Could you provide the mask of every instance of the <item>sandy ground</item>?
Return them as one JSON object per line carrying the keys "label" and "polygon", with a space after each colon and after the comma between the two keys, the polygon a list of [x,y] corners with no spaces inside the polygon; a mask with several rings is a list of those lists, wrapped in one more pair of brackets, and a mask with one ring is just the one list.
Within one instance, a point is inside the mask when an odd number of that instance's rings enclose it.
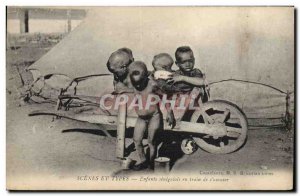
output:
{"label": "sandy ground", "polygon": [[[7,112],[7,173],[8,177],[23,176],[34,173],[59,176],[63,178],[69,175],[83,175],[88,172],[93,171],[100,171],[107,174],[112,174],[120,168],[120,164],[118,160],[115,156],[115,146],[116,144],[115,131],[110,131],[108,136],[103,132],[104,128],[96,125],[64,119],[54,119],[50,116],[41,116],[29,117],[28,113],[35,110],[43,108],[54,108],[54,105],[27,105],[19,107],[12,103],[8,105]],[[202,170],[231,170],[292,169],[293,159],[293,137],[284,130],[278,129],[253,129],[249,131],[247,143],[240,150],[230,154],[221,155],[211,154],[199,149],[193,155],[183,155],[180,149],[178,142],[174,142],[165,147],[167,154],[175,160],[172,172],[192,172]],[[127,146],[131,144],[132,140],[128,137],[127,142]]]}
{"label": "sandy ground", "polygon": [[[7,151],[6,155],[7,163],[7,181],[12,182],[17,178],[25,178],[29,176],[40,175],[46,177],[55,177],[61,179],[91,173],[101,173],[101,175],[112,175],[120,170],[120,161],[115,157],[116,145],[115,130],[109,130],[107,135],[105,131],[106,127],[86,123],[63,119],[54,119],[50,116],[41,116],[29,117],[28,115],[31,111],[43,109],[47,109],[54,110],[54,105],[44,104],[20,104],[19,97],[19,90],[22,86],[16,67],[12,66],[12,62],[19,53],[12,51],[8,53],[7,74],[7,108],[6,115],[7,119],[6,140]],[[293,171],[293,133],[287,131],[281,128],[249,129],[247,143],[239,150],[233,153],[221,155],[211,154],[199,149],[193,155],[184,155],[180,149],[180,141],[175,141],[164,147],[163,154],[172,158],[172,173],[192,173],[201,171],[216,170],[283,170]],[[126,145],[129,146],[132,142],[132,138],[126,138]],[[45,51],[35,56],[33,60],[38,59]],[[131,175],[131,172],[123,173],[125,175]],[[135,156],[133,151],[131,156]]]}

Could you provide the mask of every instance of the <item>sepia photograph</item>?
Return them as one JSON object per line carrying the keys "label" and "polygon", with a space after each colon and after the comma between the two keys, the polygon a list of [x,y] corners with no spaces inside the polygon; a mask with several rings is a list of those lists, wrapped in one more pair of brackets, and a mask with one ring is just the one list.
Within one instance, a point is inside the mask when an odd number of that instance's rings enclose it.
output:
{"label": "sepia photograph", "polygon": [[154,191],[292,191],[295,187],[295,87],[296,79],[295,68],[295,8],[291,6],[130,6],[123,7],[111,6],[95,6],[91,7],[77,6],[6,6],[6,190],[30,190]]}

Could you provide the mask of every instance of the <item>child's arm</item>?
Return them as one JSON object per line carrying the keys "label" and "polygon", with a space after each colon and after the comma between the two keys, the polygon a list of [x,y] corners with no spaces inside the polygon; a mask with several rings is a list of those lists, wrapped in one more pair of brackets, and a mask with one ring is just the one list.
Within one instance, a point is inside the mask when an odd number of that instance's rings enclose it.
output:
{"label": "child's arm", "polygon": [[167,115],[166,120],[169,126],[171,126],[172,129],[175,127],[176,123],[175,117],[173,111],[170,106],[170,103],[166,103],[165,107],[166,105]]}
{"label": "child's arm", "polygon": [[[175,117],[170,103],[166,103],[165,106],[165,107],[167,111],[167,115],[166,120],[169,126],[171,126],[172,130],[175,127],[176,123]],[[160,93],[163,93],[159,90],[160,88],[158,84],[158,81],[156,80],[151,80],[152,82],[153,88],[153,92],[156,93],[158,94],[156,95],[163,95]]]}
{"label": "child's arm", "polygon": [[115,81],[114,79],[114,90],[113,94],[128,93],[132,93],[134,92],[133,88],[131,88],[127,86],[121,82]]}
{"label": "child's arm", "polygon": [[114,79],[113,82],[114,90],[115,92],[117,87],[116,84],[117,86],[117,81]]}
{"label": "child's arm", "polygon": [[180,82],[184,82],[190,84],[194,86],[198,86],[199,87],[204,85],[204,79],[201,77],[192,77],[180,75],[174,75],[170,80],[169,82],[174,83]]}
{"label": "child's arm", "polygon": [[161,79],[157,79],[159,80],[156,80],[158,86],[161,91],[165,93],[174,93],[180,91],[180,89],[176,88],[178,87],[172,84],[167,81]]}

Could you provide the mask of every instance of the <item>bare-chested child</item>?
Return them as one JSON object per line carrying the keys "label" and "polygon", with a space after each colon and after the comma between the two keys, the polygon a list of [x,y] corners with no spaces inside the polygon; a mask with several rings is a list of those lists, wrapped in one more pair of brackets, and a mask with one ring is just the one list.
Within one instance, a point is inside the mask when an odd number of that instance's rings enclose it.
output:
{"label": "bare-chested child", "polygon": [[[204,75],[199,69],[195,68],[194,69],[195,61],[194,55],[192,49],[188,46],[182,46],[177,48],[176,53],[175,51],[176,65],[180,68],[175,73],[172,78],[167,82],[174,84],[179,91],[183,93],[187,93],[192,91],[194,87],[202,87],[205,85],[204,76]],[[207,97],[202,97],[202,99],[207,99]],[[208,100],[204,100],[202,101],[206,101]],[[203,95],[206,96],[208,95]]]}
{"label": "bare-chested child", "polygon": [[110,72],[114,74],[114,82],[113,80],[114,88],[114,93],[118,94],[120,93],[129,92],[133,92],[133,88],[128,74],[128,67],[134,60],[132,53],[132,51],[128,48],[121,48],[111,54],[109,58],[107,63],[107,67]]}
{"label": "bare-chested child", "polygon": [[[154,56],[152,61],[152,65],[154,69],[153,74],[152,72],[151,77],[154,79],[159,90],[159,94],[167,96],[167,98],[169,98],[174,94],[172,93],[176,93],[178,89],[173,84],[169,84],[168,82],[169,76],[170,78],[175,71],[172,70],[172,66],[174,62],[173,58],[167,53],[161,53]],[[169,114],[167,117],[166,121],[172,124],[172,128],[174,127],[176,123],[174,119],[175,119],[172,108],[171,109],[170,103],[165,103],[165,106]]]}
{"label": "bare-chested child", "polygon": [[[133,62],[134,60],[132,53],[132,51],[128,48],[121,48],[111,54],[107,62],[107,67],[110,72],[113,73],[114,77],[113,83],[114,87],[114,92],[111,94],[131,93],[133,92],[133,87],[130,80],[128,73],[128,68],[129,64]],[[75,113],[80,113],[89,111],[94,113],[96,112],[101,114],[104,112],[106,115],[108,111],[101,109],[100,109],[96,111],[94,110],[94,106],[91,106],[82,108],[77,109],[73,109]],[[93,99],[85,98],[87,101],[94,102],[95,100]],[[117,112],[117,110],[112,110],[108,113],[112,114]]]}
{"label": "bare-chested child", "polygon": [[[133,138],[138,155],[140,160],[138,160],[136,164],[133,168],[135,170],[141,170],[147,168],[153,169],[156,152],[156,137],[159,130],[163,128],[163,117],[158,103],[147,106],[152,99],[153,98],[158,96],[157,94],[158,88],[156,82],[152,78],[148,77],[149,75],[146,65],[140,61],[136,61],[131,63],[129,67],[129,73],[132,84],[134,88],[134,92],[136,97],[141,97],[136,101],[142,101],[142,107],[136,107],[136,112],[138,116],[135,128],[134,129],[134,134]],[[150,152],[149,162],[148,163],[143,149],[142,142],[144,134],[147,129],[148,131],[148,144]],[[168,111],[168,116],[172,114],[169,113],[172,111]],[[175,122],[174,121],[169,123],[171,124]]]}
{"label": "bare-chested child", "polygon": [[167,82],[169,77],[173,75],[175,72],[176,71],[172,70],[172,65],[174,64],[174,60],[173,59],[169,54],[165,53],[162,53],[155,55],[152,61],[152,63],[154,70],[152,74],[152,76],[156,81],[158,86],[163,93],[172,94],[178,90],[173,84],[170,84]]}

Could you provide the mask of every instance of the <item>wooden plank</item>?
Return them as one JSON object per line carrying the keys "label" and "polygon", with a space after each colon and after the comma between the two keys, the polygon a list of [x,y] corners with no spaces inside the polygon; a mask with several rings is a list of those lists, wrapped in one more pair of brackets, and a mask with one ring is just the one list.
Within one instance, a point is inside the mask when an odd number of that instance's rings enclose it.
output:
{"label": "wooden plank", "polygon": [[126,115],[127,105],[125,104],[121,104],[119,107],[118,111],[117,124],[117,133],[116,150],[116,157],[119,158],[123,158],[124,156],[125,143],[125,139],[126,121]]}
{"label": "wooden plank", "polygon": [[286,100],[286,112],[285,116],[286,126],[288,130],[291,130],[292,126],[292,117],[290,111],[291,102],[290,97],[290,93],[291,92],[287,91]]}
{"label": "wooden plank", "polygon": [[[136,117],[130,117],[124,118],[126,117],[126,107],[119,110],[124,111],[125,108],[125,112],[119,112],[119,116],[112,116],[92,114],[77,114],[70,112],[72,111],[62,112],[58,111],[54,112],[42,111],[36,111],[29,114],[30,116],[41,115],[54,115],[70,119],[81,121],[98,124],[103,124],[116,126],[116,127],[120,132],[120,137],[123,137],[123,133],[120,131],[124,129],[124,124],[127,128],[134,127],[136,123]],[[211,134],[214,132],[220,132],[220,125],[209,125],[201,123],[194,123],[182,121],[177,122],[177,124],[172,130],[166,121],[164,121],[164,130],[174,131],[179,132],[185,132],[196,133]],[[233,132],[239,132],[241,129],[226,126],[225,128]],[[125,117],[124,116],[125,113]]]}

